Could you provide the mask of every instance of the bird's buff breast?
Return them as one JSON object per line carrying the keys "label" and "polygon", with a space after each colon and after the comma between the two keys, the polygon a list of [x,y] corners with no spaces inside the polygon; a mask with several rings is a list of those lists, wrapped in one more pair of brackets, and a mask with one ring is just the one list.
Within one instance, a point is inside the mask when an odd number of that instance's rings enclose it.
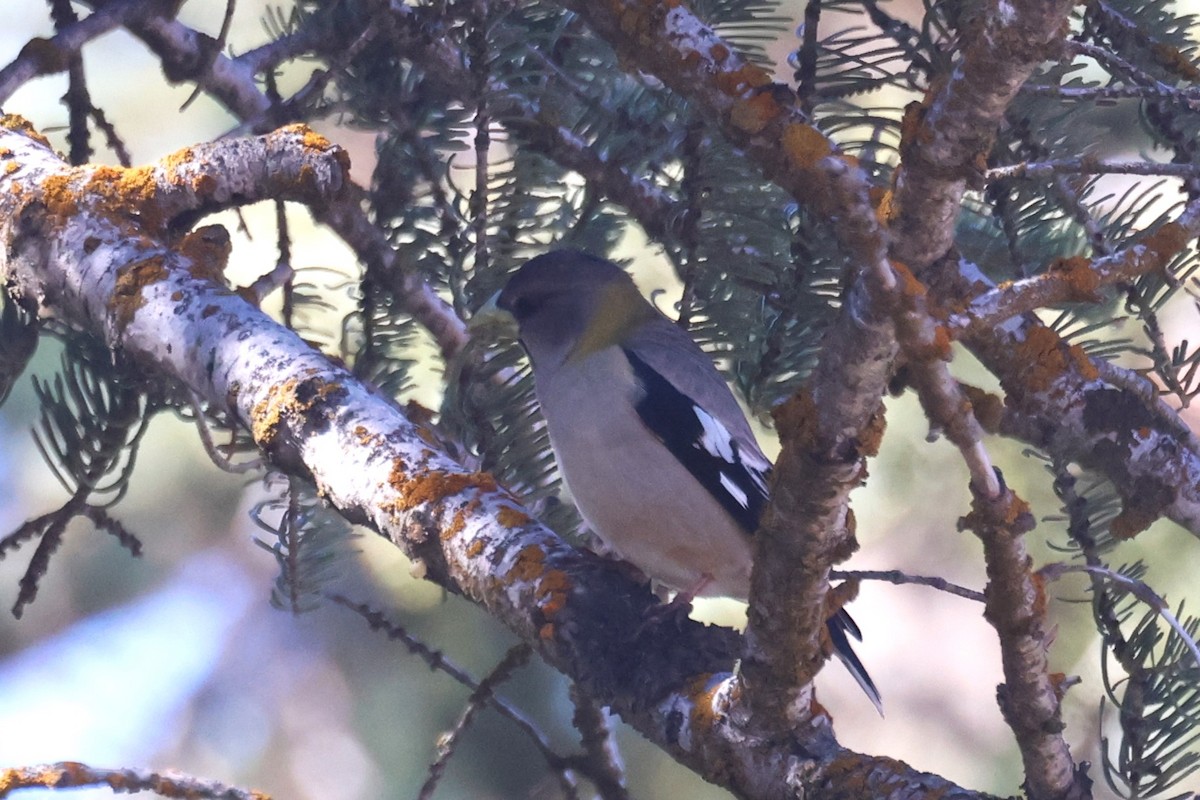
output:
{"label": "bird's buff breast", "polygon": [[637,384],[622,353],[614,348],[560,368],[547,380],[539,378],[538,391],[558,465],[582,515],[605,544],[650,577],[675,589],[691,590],[706,576],[713,578],[700,595],[745,597],[748,591],[751,556],[749,537],[661,443],[650,434],[633,407]]}

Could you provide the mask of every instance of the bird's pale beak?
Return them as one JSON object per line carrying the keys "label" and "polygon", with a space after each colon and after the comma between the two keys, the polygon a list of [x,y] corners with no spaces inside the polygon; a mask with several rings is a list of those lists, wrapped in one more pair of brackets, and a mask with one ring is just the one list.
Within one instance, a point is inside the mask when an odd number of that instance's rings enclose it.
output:
{"label": "bird's pale beak", "polygon": [[510,312],[497,306],[501,292],[497,291],[473,314],[468,324],[468,328],[473,333],[478,330],[486,328],[491,329],[499,327],[516,331],[516,320]]}

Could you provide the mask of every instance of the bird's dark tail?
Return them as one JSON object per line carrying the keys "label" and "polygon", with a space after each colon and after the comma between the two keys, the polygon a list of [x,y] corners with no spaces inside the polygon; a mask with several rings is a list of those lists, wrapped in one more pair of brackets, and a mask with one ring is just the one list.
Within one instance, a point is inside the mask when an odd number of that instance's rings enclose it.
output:
{"label": "bird's dark tail", "polygon": [[862,634],[857,625],[845,609],[841,610],[827,621],[827,627],[835,654],[846,667],[875,706],[881,717],[883,716],[882,700],[879,692],[863,664],[854,651],[848,638],[848,634],[858,641],[862,641]]}

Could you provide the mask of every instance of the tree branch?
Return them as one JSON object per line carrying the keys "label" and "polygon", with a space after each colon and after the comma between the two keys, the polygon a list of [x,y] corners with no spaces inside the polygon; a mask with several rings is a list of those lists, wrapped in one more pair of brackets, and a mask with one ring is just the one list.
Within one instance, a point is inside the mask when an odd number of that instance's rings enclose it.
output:
{"label": "tree branch", "polygon": [[1014,733],[1025,766],[1025,787],[1032,800],[1083,800],[1090,797],[1090,781],[1083,770],[1077,771],[1062,733],[1065,726],[1061,719],[1062,677],[1049,674],[1048,649],[1053,637],[1045,619],[1047,602],[1043,582],[1032,573],[1023,537],[1035,524],[1027,505],[1006,488],[999,497],[989,498],[972,488],[974,499],[972,512],[960,521],[960,529],[972,529],[983,543],[989,581],[986,590],[985,616],[999,635],[1005,683],[996,689],[1001,711]]}
{"label": "tree branch", "polygon": [[[12,123],[0,130],[0,146],[12,152],[21,169],[0,176],[0,275],[22,303],[107,335],[158,381],[178,382],[241,422],[276,467],[310,480],[347,519],[370,526],[425,565],[427,577],[481,605],[588,692],[696,772],[747,797],[839,798],[866,793],[876,797],[980,797],[895,761],[853,753],[839,746],[823,724],[806,731],[802,742],[750,740],[724,714],[740,639],[731,631],[683,621],[644,632],[645,613],[657,600],[611,562],[571,547],[535,522],[486,474],[468,472],[437,451],[395,407],[235,294],[209,280],[189,252],[169,249],[164,242],[117,238],[102,198],[77,197],[72,214],[52,214],[47,205],[47,187],[71,172],[44,143]],[[302,137],[296,138],[297,158],[308,158]],[[337,152],[324,152],[331,165],[338,163]]]}
{"label": "tree branch", "polygon": [[1071,0],[1014,0],[1004,3],[988,3],[982,11],[984,18],[971,29],[959,33],[966,40],[961,60],[928,106],[911,105],[907,114],[905,135],[901,145],[902,162],[895,185],[891,227],[895,234],[892,254],[924,280],[923,271],[952,248],[955,227],[967,182],[979,183],[981,160],[987,157],[996,130],[1009,104],[1040,62],[1055,57],[1067,29],[1067,18],[1074,4]]}

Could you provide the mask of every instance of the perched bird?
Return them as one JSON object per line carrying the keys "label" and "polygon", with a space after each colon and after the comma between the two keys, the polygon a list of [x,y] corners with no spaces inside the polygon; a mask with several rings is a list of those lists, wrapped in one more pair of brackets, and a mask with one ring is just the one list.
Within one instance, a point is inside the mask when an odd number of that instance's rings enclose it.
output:
{"label": "perched bird", "polygon": [[[748,597],[752,556],[751,539],[768,499],[769,460],[764,456],[736,399],[708,357],[685,332],[651,306],[624,271],[610,262],[575,251],[555,251],[531,259],[516,272],[494,302],[516,319],[522,344],[531,360],[537,395],[560,470],[584,519],[605,544],[653,579],[681,592],[686,600],[699,596]],[[880,694],[850,644],[847,634],[861,640],[861,632],[843,609],[826,623],[835,652],[880,711]]]}

